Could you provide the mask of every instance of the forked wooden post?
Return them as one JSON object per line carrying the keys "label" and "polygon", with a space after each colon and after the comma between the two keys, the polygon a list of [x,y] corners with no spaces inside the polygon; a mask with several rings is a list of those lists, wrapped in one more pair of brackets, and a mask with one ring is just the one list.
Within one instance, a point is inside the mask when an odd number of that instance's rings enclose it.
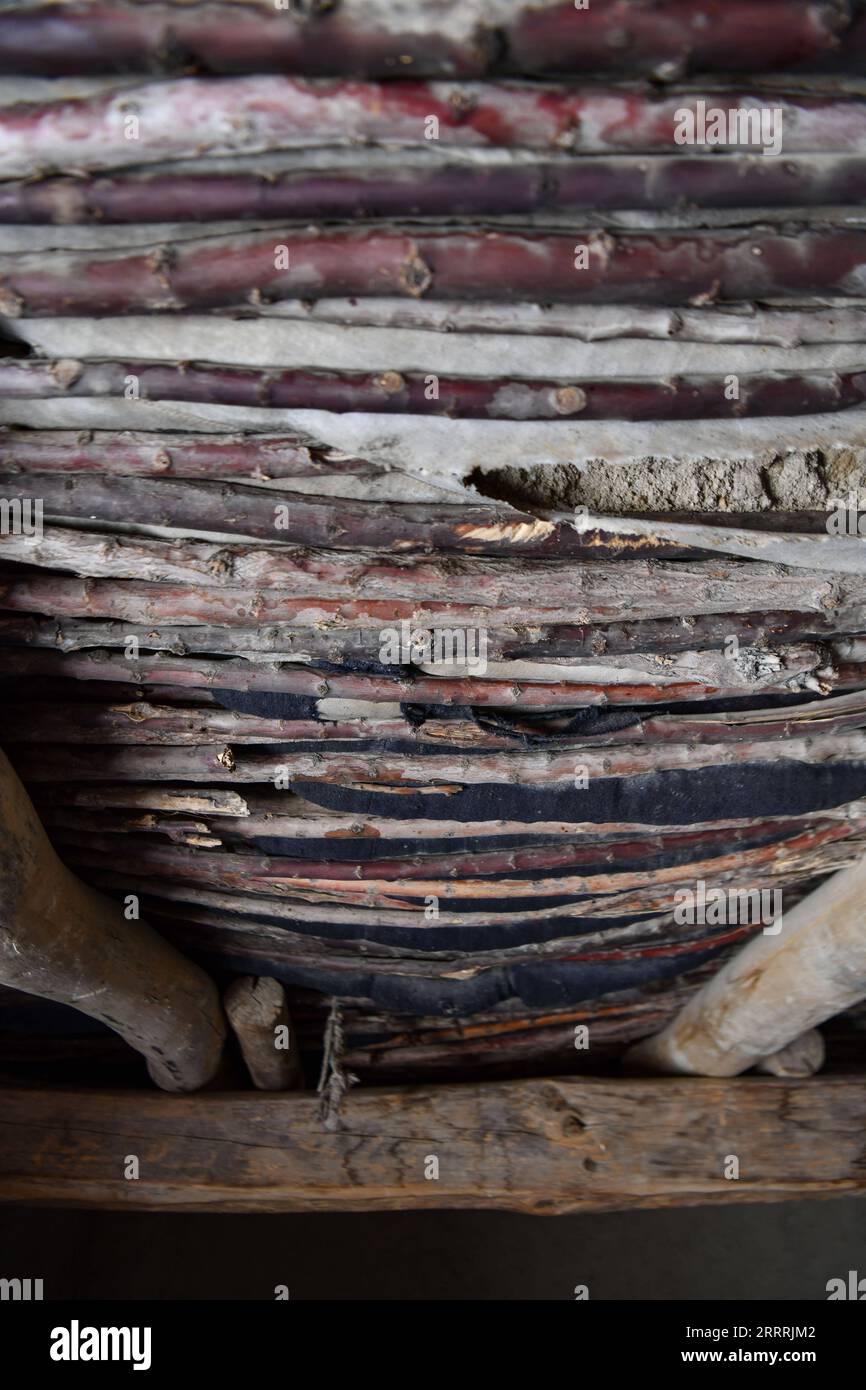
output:
{"label": "forked wooden post", "polygon": [[217,1070],[225,1037],[225,1024],[217,988],[206,974],[143,922],[127,920],[118,906],[77,879],[59,860],[23,787],[4,754],[0,753],[0,982],[72,1006],[108,1025],[146,1057],[151,1078],[164,1090],[191,1091],[208,1082]]}
{"label": "forked wooden post", "polygon": [[736,1075],[776,1054],[821,1022],[866,998],[866,863],[866,859],[834,875],[784,915],[780,932],[759,934],[735,956],[688,1002],[681,1012],[661,1033],[634,1046],[626,1056],[627,1067],[651,1072],[686,1073],[719,1077]]}

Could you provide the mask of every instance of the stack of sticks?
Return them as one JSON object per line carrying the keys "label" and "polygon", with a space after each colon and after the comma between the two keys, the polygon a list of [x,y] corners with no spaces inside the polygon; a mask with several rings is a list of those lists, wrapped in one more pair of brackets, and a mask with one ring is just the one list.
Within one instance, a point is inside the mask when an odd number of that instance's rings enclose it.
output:
{"label": "stack of sticks", "polygon": [[[112,896],[140,898],[142,915],[213,972],[275,976],[288,985],[301,1044],[316,1051],[333,999],[342,1007],[348,1064],[365,1079],[574,1068],[659,1027],[766,919],[681,911],[695,885],[795,904],[822,876],[861,857],[866,839],[866,566],[857,496],[866,487],[866,97],[858,74],[866,48],[866,12],[860,4],[761,0],[502,4],[502,0],[274,5],[271,1],[29,4],[0,10],[0,97],[0,611],[2,741],[66,864]],[[26,1008],[0,999],[0,1029]]]}

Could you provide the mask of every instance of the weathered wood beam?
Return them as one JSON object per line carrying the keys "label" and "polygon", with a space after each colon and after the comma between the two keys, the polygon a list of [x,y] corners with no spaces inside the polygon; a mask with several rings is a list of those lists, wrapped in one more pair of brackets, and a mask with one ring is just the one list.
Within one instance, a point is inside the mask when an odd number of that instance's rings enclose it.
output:
{"label": "weathered wood beam", "polygon": [[147,1058],[149,1072],[156,1083],[167,1090],[193,1090],[210,1080],[220,1063],[225,1031],[219,996],[210,978],[143,922],[126,918],[121,908],[82,883],[63,865],[50,844],[23,787],[5,757],[0,756],[0,982],[72,1006],[112,1028]]}
{"label": "weathered wood beam", "polygon": [[[861,1077],[796,1080],[756,1077],[738,1081],[565,1079],[397,1088],[355,1088],[344,1097],[335,1130],[324,1130],[316,1096],[206,1093],[186,1098],[127,1092],[29,1090],[18,1087],[0,1092],[0,1201],[113,1209],[279,1211],[495,1208],[541,1214],[850,1196],[866,1192],[862,1153],[866,1114],[866,1088]],[[140,1157],[139,1181],[124,1181],[123,1160],[131,1152]],[[739,1158],[739,1180],[729,1180],[726,1160],[733,1153]]]}
{"label": "weathered wood beam", "polygon": [[866,998],[866,858],[830,877],[768,931],[759,934],[733,958],[686,1005],[681,1013],[658,1035],[639,1044],[629,1054],[630,1065],[641,1070],[732,1077],[785,1047],[806,1031]]}

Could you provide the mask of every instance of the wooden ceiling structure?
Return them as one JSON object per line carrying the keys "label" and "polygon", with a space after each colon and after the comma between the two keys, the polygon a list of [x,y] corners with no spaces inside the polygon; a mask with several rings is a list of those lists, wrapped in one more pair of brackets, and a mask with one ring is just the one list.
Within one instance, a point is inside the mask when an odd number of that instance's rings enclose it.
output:
{"label": "wooden ceiling structure", "polygon": [[540,1213],[862,1192],[866,964],[866,384],[866,8],[857,0],[589,0],[585,2],[290,0],[17,0],[0,10],[0,746],[0,1199],[122,1207],[263,1211],[488,1205]]}

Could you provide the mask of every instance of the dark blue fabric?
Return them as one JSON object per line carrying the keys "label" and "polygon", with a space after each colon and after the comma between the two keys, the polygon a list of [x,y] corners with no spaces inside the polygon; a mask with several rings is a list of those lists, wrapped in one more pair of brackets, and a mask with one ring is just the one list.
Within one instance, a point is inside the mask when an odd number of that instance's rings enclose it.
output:
{"label": "dark blue fabric", "polygon": [[[301,986],[346,999],[366,1002],[395,1013],[438,1016],[461,1016],[489,1010],[512,997],[532,1008],[560,1008],[605,994],[669,979],[715,958],[718,948],[674,957],[653,957],[605,962],[561,962],[537,961],[484,972],[468,980],[456,981],[376,973],[374,968],[351,970],[329,968],[325,965],[287,966],[274,961],[267,971],[288,984]],[[244,973],[261,973],[261,961],[227,945],[217,958],[224,965],[230,955],[236,969]],[[201,959],[207,961],[207,952],[200,952]]]}

